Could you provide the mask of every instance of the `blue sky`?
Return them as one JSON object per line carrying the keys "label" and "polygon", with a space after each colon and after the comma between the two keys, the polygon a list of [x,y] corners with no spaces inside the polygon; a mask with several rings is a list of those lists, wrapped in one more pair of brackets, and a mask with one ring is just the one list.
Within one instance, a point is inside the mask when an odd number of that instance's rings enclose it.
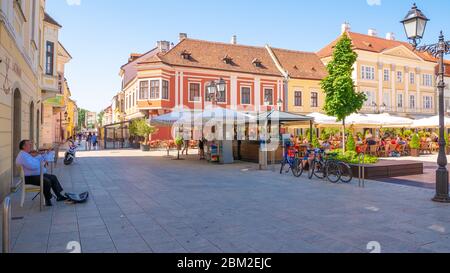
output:
{"label": "blue sky", "polygon": [[[229,42],[233,34],[237,35],[239,44],[258,45],[269,44],[276,47],[316,52],[340,35],[340,25],[345,21],[350,22],[353,31],[364,33],[370,28],[376,28],[380,36],[384,36],[387,32],[395,32],[397,39],[404,39],[403,27],[399,22],[406,14],[413,2],[408,0],[318,0],[311,1],[297,0],[124,0],[47,0],[47,12],[63,26],[60,32],[60,40],[74,58],[67,66],[66,75],[74,98],[80,107],[94,111],[98,111],[108,106],[113,95],[120,91],[121,81],[118,75],[120,66],[125,63],[131,52],[143,53],[154,47],[157,40],[168,40],[176,43],[179,32],[187,32],[189,37],[207,40]],[[436,0],[416,0],[417,4],[432,21],[428,25],[425,42],[435,42],[441,29],[450,37],[450,1]]]}

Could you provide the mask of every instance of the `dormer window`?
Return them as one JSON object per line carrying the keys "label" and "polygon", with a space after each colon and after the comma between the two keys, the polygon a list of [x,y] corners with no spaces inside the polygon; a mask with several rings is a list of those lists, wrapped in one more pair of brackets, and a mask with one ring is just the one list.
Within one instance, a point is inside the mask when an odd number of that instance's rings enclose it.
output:
{"label": "dormer window", "polygon": [[252,62],[254,66],[260,68],[262,67],[262,63],[261,60],[260,60],[256,58],[256,60],[255,58]]}
{"label": "dormer window", "polygon": [[181,55],[182,58],[186,60],[189,60],[191,57],[191,53],[186,50],[183,50],[180,55]]}
{"label": "dormer window", "polygon": [[222,61],[226,64],[231,64],[233,63],[233,59],[228,55],[225,55],[222,59]]}

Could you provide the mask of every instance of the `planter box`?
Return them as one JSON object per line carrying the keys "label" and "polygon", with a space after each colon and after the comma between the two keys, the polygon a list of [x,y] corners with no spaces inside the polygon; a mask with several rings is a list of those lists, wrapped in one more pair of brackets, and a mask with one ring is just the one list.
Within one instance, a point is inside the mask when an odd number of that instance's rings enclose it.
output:
{"label": "planter box", "polygon": [[420,156],[419,149],[411,149],[410,151],[410,155],[413,157],[418,157]]}
{"label": "planter box", "polygon": [[[365,179],[382,179],[386,178],[406,176],[424,174],[424,167],[422,162],[408,161],[400,161],[380,160],[378,163],[370,165],[365,165]],[[352,168],[353,175],[357,179],[359,173],[358,170],[358,166],[355,164],[350,164]]]}
{"label": "planter box", "polygon": [[146,152],[150,151],[150,145],[145,145],[141,144],[140,147],[141,151]]}

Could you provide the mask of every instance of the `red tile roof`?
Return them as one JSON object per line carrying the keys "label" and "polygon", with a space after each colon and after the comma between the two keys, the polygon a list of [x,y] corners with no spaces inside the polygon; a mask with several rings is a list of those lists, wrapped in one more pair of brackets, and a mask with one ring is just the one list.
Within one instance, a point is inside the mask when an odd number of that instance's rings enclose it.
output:
{"label": "red tile roof", "polygon": [[445,60],[445,76],[450,77],[450,60]]}
{"label": "red tile roof", "polygon": [[[258,74],[280,76],[280,72],[275,65],[266,49],[262,47],[247,46],[190,39],[184,39],[173,48],[166,53],[160,53],[155,56],[142,60],[141,63],[155,63],[160,62],[175,66],[221,70],[225,71]],[[254,59],[261,60],[261,66],[259,67],[253,64]],[[223,58],[228,55],[233,60],[229,63],[226,63]],[[190,58],[183,58],[182,53],[190,55]]]}
{"label": "red tile roof", "polygon": [[[352,41],[354,49],[378,53],[380,53],[386,50],[395,48],[401,46],[405,46],[413,52],[419,57],[427,61],[432,62],[437,62],[437,59],[430,55],[431,54],[414,51],[412,47],[409,43],[395,40],[389,40],[382,38],[363,34],[352,32],[347,32]],[[332,56],[334,49],[334,47],[341,37],[338,37],[337,39],[318,52],[319,57],[322,58]]]}
{"label": "red tile roof", "polygon": [[148,58],[157,54],[158,52],[157,48],[155,48],[144,54],[137,54],[135,53],[131,54],[130,59],[131,61],[121,67],[121,71],[122,69],[124,74],[123,78],[124,86],[127,86],[137,75],[137,67],[139,62],[146,58]]}
{"label": "red tile roof", "polygon": [[[164,63],[169,65],[200,68],[265,75],[282,76],[275,63],[272,59],[267,49],[263,47],[230,44],[191,39],[184,39],[176,46],[166,53],[160,53],[144,58],[140,58],[140,63]],[[283,68],[289,72],[290,76],[294,78],[315,79],[323,79],[327,73],[325,68],[318,56],[314,53],[287,50],[283,49],[272,49]]]}
{"label": "red tile roof", "polygon": [[288,73],[291,78],[312,79],[317,80],[321,80],[325,78],[328,74],[326,68],[316,53],[296,51],[283,49],[272,48],[272,50],[276,56],[281,65]]}

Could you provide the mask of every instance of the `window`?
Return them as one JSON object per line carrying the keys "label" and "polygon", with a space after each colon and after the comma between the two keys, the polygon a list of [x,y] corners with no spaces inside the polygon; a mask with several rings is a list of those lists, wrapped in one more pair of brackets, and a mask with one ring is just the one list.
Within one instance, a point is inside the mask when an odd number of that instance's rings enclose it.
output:
{"label": "window", "polygon": [[162,99],[167,100],[169,99],[169,82],[166,80],[162,80]]}
{"label": "window", "polygon": [[311,107],[318,107],[318,93],[316,92],[311,92]]}
{"label": "window", "polygon": [[375,101],[375,96],[373,91],[363,91],[364,95],[365,94],[367,99],[365,103],[365,106],[369,106],[370,107],[374,105]]}
{"label": "window", "polygon": [[390,70],[386,69],[384,71],[384,81],[389,82],[390,78]]}
{"label": "window", "polygon": [[410,84],[415,84],[415,73],[410,73]]}
{"label": "window", "polygon": [[273,89],[264,89],[264,102],[268,104],[269,105],[273,105]]}
{"label": "window", "polygon": [[130,93],[128,100],[128,104],[129,102],[128,108],[131,108],[132,107],[131,102],[132,102],[131,95]]}
{"label": "window", "polygon": [[224,91],[220,91],[219,98],[217,100],[218,103],[226,103],[227,99],[226,94],[226,87]]}
{"label": "window", "polygon": [[397,97],[397,107],[399,108],[403,108],[403,94],[398,94]]}
{"label": "window", "polygon": [[139,99],[142,100],[147,100],[149,97],[149,82],[147,81],[141,81],[140,84],[139,95]]}
{"label": "window", "polygon": [[302,106],[302,92],[300,91],[295,91],[295,106],[300,107]]}
{"label": "window", "polygon": [[125,97],[125,104],[128,110],[128,97]]}
{"label": "window", "polygon": [[386,107],[390,107],[391,105],[390,101],[391,99],[390,93],[386,92],[384,93],[383,94],[383,102]]}
{"label": "window", "polygon": [[423,74],[422,77],[422,85],[425,86],[431,87],[433,84],[433,82],[432,75],[428,74]]}
{"label": "window", "polygon": [[150,99],[160,99],[160,81],[158,80],[151,80],[150,83]]}
{"label": "window", "polygon": [[200,83],[190,83],[189,86],[189,101],[193,102],[197,102],[200,101],[201,97],[200,90]]}
{"label": "window", "polygon": [[415,109],[416,107],[416,102],[415,97],[414,95],[410,95],[409,100],[409,108],[411,109]]}
{"label": "window", "polygon": [[136,104],[136,94],[134,91],[133,96],[133,106],[137,105]]}
{"label": "window", "polygon": [[398,83],[402,83],[403,81],[403,72],[401,71],[397,71],[397,81]]}
{"label": "window", "polygon": [[430,96],[424,96],[424,109],[432,109],[433,107],[433,98]]}
{"label": "window", "polygon": [[251,91],[250,87],[242,87],[241,90],[241,104],[246,105],[252,104],[251,103]]}
{"label": "window", "polygon": [[53,75],[54,69],[54,43],[49,41],[47,41],[46,48],[46,75]]}
{"label": "window", "polygon": [[375,80],[375,68],[373,67],[366,66],[362,66],[361,69],[361,74],[362,72],[361,78],[365,80]]}

